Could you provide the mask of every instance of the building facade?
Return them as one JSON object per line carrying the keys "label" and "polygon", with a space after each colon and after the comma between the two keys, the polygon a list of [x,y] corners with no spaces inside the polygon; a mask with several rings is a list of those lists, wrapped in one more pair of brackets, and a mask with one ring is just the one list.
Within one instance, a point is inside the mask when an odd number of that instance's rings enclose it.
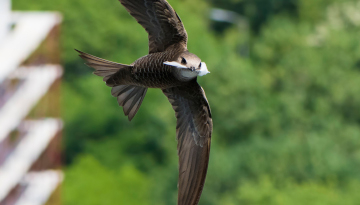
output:
{"label": "building facade", "polygon": [[61,20],[61,15],[53,12],[18,12],[10,11],[10,0],[0,0],[0,60],[1,64],[0,71],[0,205],[23,205],[60,204],[60,185],[63,179],[63,175],[61,171],[61,132],[63,125],[60,115],[60,86],[63,69],[60,65],[59,52],[59,32]]}

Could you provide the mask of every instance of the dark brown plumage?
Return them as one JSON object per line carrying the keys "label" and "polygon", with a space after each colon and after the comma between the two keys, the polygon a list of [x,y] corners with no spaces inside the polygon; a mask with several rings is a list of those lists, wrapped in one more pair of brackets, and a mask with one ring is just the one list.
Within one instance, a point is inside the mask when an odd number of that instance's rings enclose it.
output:
{"label": "dark brown plumage", "polygon": [[137,21],[141,25],[145,28],[149,35],[149,53],[153,53],[165,51],[167,47],[176,44],[182,44],[186,49],[187,39],[187,34],[185,29],[178,15],[166,0],[120,0],[121,3],[127,10]]}
{"label": "dark brown plumage", "polygon": [[123,107],[124,113],[131,120],[137,112],[144,98],[148,88],[160,88],[167,97],[173,108],[177,119],[176,133],[178,142],[179,168],[179,182],[178,205],[194,205],[198,204],[204,184],[208,166],[212,129],[211,111],[203,90],[197,82],[197,77],[208,73],[206,66],[198,57],[187,50],[187,34],[179,17],[166,0],[119,0],[127,10],[145,29],[149,35],[149,54],[140,58],[130,65],[126,65],[109,61],[78,51],[83,59],[87,61],[87,65],[96,69],[95,74],[103,77],[107,85],[112,87],[111,94],[117,98],[119,105]]}

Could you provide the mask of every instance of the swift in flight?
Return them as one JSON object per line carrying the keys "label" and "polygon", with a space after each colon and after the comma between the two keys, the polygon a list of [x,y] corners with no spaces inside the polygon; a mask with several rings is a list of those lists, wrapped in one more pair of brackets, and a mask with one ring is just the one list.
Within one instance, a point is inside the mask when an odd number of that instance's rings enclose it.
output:
{"label": "swift in flight", "polygon": [[205,63],[200,60],[195,54],[189,52],[187,48],[187,34],[182,22],[175,11],[166,0],[119,0],[127,10],[148,33],[149,44],[149,54],[138,59],[130,65],[122,64],[105,60],[77,50],[82,58],[88,62],[85,64],[95,69],[94,74],[102,76],[107,86],[112,87],[111,94],[116,97],[119,105],[123,107],[123,111],[131,122],[137,112],[144,98],[148,88],[160,88],[167,97],[173,108],[177,119],[176,133],[178,144],[179,167],[178,196],[178,205],[197,205],[199,201],[204,184],[208,167],[212,130],[213,126],[210,108],[203,89],[197,82],[197,76],[203,76],[209,72]]}

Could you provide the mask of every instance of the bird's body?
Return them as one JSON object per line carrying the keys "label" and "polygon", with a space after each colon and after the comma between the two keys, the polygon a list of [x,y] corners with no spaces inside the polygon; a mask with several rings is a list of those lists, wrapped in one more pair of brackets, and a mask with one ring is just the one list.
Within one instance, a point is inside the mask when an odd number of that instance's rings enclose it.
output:
{"label": "bird's body", "polygon": [[171,50],[149,54],[138,59],[135,62],[125,69],[120,70],[105,82],[109,85],[119,85],[124,84],[133,85],[151,88],[160,88],[164,89],[185,84],[186,82],[181,76],[180,72],[172,66],[163,63],[167,61],[172,61],[176,59],[183,51],[179,50]]}
{"label": "bird's body", "polygon": [[112,87],[111,93],[123,108],[125,114],[131,121],[137,112],[146,94],[147,88],[160,88],[173,106],[177,120],[176,132],[178,143],[179,167],[179,182],[178,205],[197,205],[204,185],[209,159],[211,136],[213,127],[210,108],[203,89],[197,82],[197,76],[202,76],[209,73],[205,64],[196,55],[189,52],[187,48],[187,34],[179,17],[166,0],[119,0],[128,11],[145,29],[149,35],[149,54],[137,59],[134,63],[127,65],[109,61],[78,51],[81,57],[87,61],[87,65],[96,69],[95,74],[102,77],[108,86]]}

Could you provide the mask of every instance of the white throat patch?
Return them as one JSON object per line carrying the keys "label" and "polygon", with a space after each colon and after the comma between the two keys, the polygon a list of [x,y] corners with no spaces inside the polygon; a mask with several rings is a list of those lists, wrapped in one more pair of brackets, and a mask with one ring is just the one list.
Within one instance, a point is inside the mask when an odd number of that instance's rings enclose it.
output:
{"label": "white throat patch", "polygon": [[186,78],[192,78],[198,75],[199,76],[203,76],[211,72],[208,71],[208,70],[205,62],[201,62],[200,70],[194,71],[196,72],[188,70],[189,69],[185,66],[180,64],[180,63],[174,61],[168,62],[170,61],[167,61],[163,63],[163,64],[179,68],[186,69],[182,71],[181,72],[182,76]]}
{"label": "white throat patch", "polygon": [[180,69],[178,69],[180,76],[178,76],[184,80],[189,80],[195,78],[198,74],[198,72],[192,71],[187,68],[187,67],[182,65],[178,63],[173,61],[171,62],[166,61],[166,62],[163,63],[166,65],[168,65],[173,66]]}
{"label": "white throat patch", "polygon": [[179,68],[187,68],[187,67],[180,64],[174,61],[171,62],[167,61],[162,64],[173,66]]}

